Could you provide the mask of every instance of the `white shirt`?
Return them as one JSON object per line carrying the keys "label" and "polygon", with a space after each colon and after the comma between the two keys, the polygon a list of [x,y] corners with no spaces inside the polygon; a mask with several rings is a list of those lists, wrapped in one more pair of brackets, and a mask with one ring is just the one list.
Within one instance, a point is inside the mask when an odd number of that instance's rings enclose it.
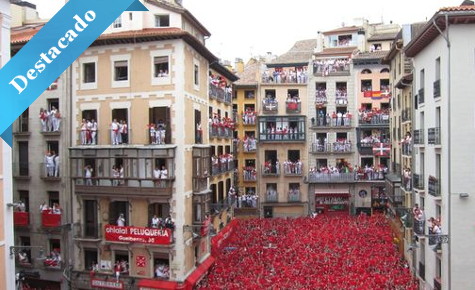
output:
{"label": "white shirt", "polygon": [[117,220],[117,225],[120,226],[125,226],[125,219],[123,217],[119,217]]}

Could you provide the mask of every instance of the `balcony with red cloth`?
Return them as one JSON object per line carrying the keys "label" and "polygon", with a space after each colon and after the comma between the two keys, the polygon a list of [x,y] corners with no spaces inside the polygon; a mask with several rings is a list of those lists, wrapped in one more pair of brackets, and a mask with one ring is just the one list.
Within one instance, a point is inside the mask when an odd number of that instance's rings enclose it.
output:
{"label": "balcony with red cloth", "polygon": [[47,211],[43,211],[42,214],[42,226],[45,227],[57,227],[61,226],[61,214],[54,214]]}
{"label": "balcony with red cloth", "polygon": [[14,212],[14,225],[17,226],[28,226],[29,224],[29,213],[27,212]]}

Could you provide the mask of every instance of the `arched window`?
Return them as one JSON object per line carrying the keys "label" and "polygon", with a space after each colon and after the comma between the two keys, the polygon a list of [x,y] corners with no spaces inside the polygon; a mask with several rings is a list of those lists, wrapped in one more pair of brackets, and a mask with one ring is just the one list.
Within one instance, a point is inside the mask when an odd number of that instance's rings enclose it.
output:
{"label": "arched window", "polygon": [[379,72],[382,73],[389,73],[389,69],[388,68],[384,68]]}
{"label": "arched window", "polygon": [[364,71],[363,69],[361,73],[364,74],[371,74],[372,73],[370,69],[364,69]]}

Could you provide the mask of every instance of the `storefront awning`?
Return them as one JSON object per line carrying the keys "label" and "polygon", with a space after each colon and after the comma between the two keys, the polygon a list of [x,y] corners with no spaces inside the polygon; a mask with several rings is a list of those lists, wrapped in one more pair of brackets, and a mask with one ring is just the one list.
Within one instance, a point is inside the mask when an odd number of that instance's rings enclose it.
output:
{"label": "storefront awning", "polygon": [[345,197],[350,195],[348,189],[315,189],[315,195],[320,196],[340,196]]}
{"label": "storefront awning", "polygon": [[192,289],[204,276],[215,260],[215,258],[211,256],[209,256],[204,262],[200,264],[192,274],[186,279],[186,283],[188,287],[191,287],[188,289]]}
{"label": "storefront awning", "polygon": [[137,285],[139,288],[139,290],[152,289],[167,289],[165,290],[172,289],[183,289],[183,287],[176,282],[174,281],[155,280],[149,279],[141,279]]}

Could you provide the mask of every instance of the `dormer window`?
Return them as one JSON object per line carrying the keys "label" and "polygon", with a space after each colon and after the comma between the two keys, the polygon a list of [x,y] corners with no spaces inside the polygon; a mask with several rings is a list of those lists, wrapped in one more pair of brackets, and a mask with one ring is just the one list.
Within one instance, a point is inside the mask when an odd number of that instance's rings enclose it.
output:
{"label": "dormer window", "polygon": [[155,27],[169,27],[170,25],[170,16],[168,15],[155,15]]}
{"label": "dormer window", "polygon": [[342,35],[338,36],[338,46],[350,46],[352,41],[352,35]]}

